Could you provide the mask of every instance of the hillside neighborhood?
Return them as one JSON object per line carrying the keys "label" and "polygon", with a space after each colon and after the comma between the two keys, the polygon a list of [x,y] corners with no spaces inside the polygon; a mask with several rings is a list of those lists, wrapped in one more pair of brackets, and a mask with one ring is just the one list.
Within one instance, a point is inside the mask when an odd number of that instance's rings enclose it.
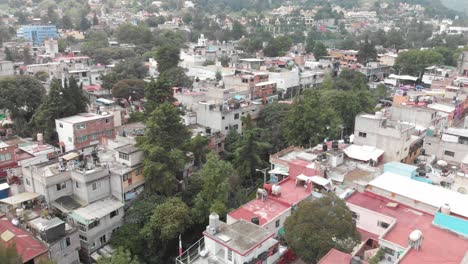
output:
{"label": "hillside neighborhood", "polygon": [[0,229],[0,263],[85,264],[169,264],[417,264],[421,263],[468,264],[468,13],[468,4],[435,0],[168,0],[154,1],[132,0],[0,0]]}

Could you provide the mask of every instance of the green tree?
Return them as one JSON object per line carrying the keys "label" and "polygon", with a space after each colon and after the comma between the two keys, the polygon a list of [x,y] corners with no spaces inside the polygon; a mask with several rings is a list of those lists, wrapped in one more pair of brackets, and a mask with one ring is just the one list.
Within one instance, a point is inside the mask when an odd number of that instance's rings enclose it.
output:
{"label": "green tree", "polygon": [[306,51],[307,53],[311,53],[315,50],[314,49],[316,43],[314,39],[312,34],[309,34],[306,40],[305,52]]}
{"label": "green tree", "polygon": [[219,60],[221,64],[222,67],[229,67],[229,65],[230,61],[231,61],[229,57],[225,55],[224,55],[220,57]]}
{"label": "green tree", "polygon": [[155,54],[155,58],[158,64],[158,71],[161,73],[169,69],[177,66],[180,60],[180,50],[178,47],[170,46],[162,46],[157,49]]}
{"label": "green tree", "polygon": [[239,39],[243,36],[246,35],[246,32],[242,24],[241,24],[237,21],[235,21],[232,26],[232,29],[230,33],[230,39],[234,40],[238,40]]}
{"label": "green tree", "polygon": [[138,147],[143,150],[145,155],[144,164],[144,172],[147,188],[153,191],[169,196],[173,194],[176,186],[177,177],[180,177],[187,160],[185,150],[190,138],[190,133],[181,121],[179,110],[174,106],[166,102],[157,106],[155,110],[149,114],[146,124],[147,129],[145,135],[138,139]]}
{"label": "green tree", "polygon": [[391,48],[400,49],[404,48],[404,38],[400,30],[392,29],[391,30],[387,32],[386,39],[386,47]]}
{"label": "green tree", "polygon": [[0,78],[0,109],[7,109],[10,113],[14,123],[16,133],[21,136],[31,136],[31,132],[30,128],[27,124],[38,110],[46,94],[46,92],[43,86],[36,78],[28,76],[18,76],[12,77]]}
{"label": "green tree", "polygon": [[121,247],[119,247],[112,255],[111,257],[105,257],[101,258],[96,262],[99,264],[140,264],[140,263],[137,258],[138,257],[133,257],[129,251]]}
{"label": "green tree", "polygon": [[42,82],[48,81],[46,80],[49,78],[49,74],[45,71],[39,71],[35,73],[34,76],[35,77]]}
{"label": "green tree", "polygon": [[344,201],[331,192],[318,200],[302,202],[299,206],[285,222],[285,238],[288,244],[301,259],[308,263],[317,263],[332,247],[344,252],[350,253],[354,247],[359,243],[360,239],[352,213],[346,205]]}
{"label": "green tree", "polygon": [[209,139],[199,134],[196,135],[196,136],[191,139],[190,145],[190,149],[194,156],[194,166],[199,167],[206,162],[206,156],[209,151],[208,148]]}
{"label": "green tree", "polygon": [[444,58],[441,54],[434,50],[408,50],[410,51],[401,52],[398,56],[396,61],[395,68],[401,71],[401,74],[407,74],[415,76],[418,76],[423,73],[426,67],[433,65],[439,65],[444,62]]}
{"label": "green tree", "polygon": [[158,78],[158,82],[159,81],[166,84],[167,85],[172,89],[172,87],[191,87],[192,85],[192,79],[187,76],[185,72],[187,71],[184,68],[180,67],[176,66],[178,67],[173,67],[169,68],[161,73],[160,74]]}
{"label": "green tree", "polygon": [[262,129],[261,137],[263,142],[269,142],[271,145],[271,151],[274,153],[283,149],[287,147],[285,136],[285,121],[288,115],[291,105],[287,104],[277,103],[273,103],[271,104],[267,104],[261,111],[257,120],[258,127]]}
{"label": "green tree", "polygon": [[232,161],[234,157],[234,153],[237,148],[240,141],[240,135],[238,134],[236,129],[232,128],[230,128],[226,136],[223,156],[224,156],[226,160],[231,161]]}
{"label": "green tree", "polygon": [[163,79],[159,77],[158,82],[151,78],[151,81],[145,85],[145,94],[148,101],[146,108],[147,113],[151,113],[157,106],[166,102],[171,103],[176,100],[173,95],[172,86]]}
{"label": "green tree", "polygon": [[73,24],[72,20],[69,15],[66,15],[66,14],[62,16],[61,23],[58,24],[61,25],[62,28],[67,29],[71,29],[73,28]]}
{"label": "green tree", "polygon": [[94,14],[93,19],[93,25],[95,26],[99,24],[99,21],[97,16],[95,12]]}
{"label": "green tree", "polygon": [[217,81],[221,81],[223,77],[221,71],[217,70],[219,71],[216,71],[215,77]]}
{"label": "green tree", "polygon": [[342,120],[333,108],[327,105],[324,105],[325,99],[320,90],[306,90],[302,95],[296,98],[285,122],[285,135],[288,145],[294,145],[307,146],[321,142],[326,138],[331,138],[338,135],[339,130],[339,126],[342,122]]}
{"label": "green tree", "polygon": [[254,184],[254,176],[256,173],[256,169],[260,169],[265,167],[268,163],[263,159],[267,153],[267,151],[270,147],[269,143],[261,141],[260,137],[262,130],[254,125],[250,115],[241,118],[244,125],[243,130],[242,136],[234,153],[235,155],[234,164],[240,176],[243,181],[250,180],[251,186],[255,185]]}
{"label": "green tree", "polygon": [[360,48],[358,54],[358,59],[360,63],[365,64],[372,61],[375,61],[377,57],[377,52],[374,44],[367,38],[365,40],[361,42]]}
{"label": "green tree", "polygon": [[120,25],[117,29],[115,34],[117,38],[120,43],[130,43],[138,45],[139,44],[143,44],[152,42],[152,36],[151,32],[149,28],[143,25],[141,25],[137,26],[130,23],[125,23]]}
{"label": "green tree", "polygon": [[112,72],[116,73],[116,76],[118,80],[127,79],[143,79],[146,75],[148,70],[145,66],[143,62],[140,57],[133,57],[135,58],[130,58],[120,62],[112,69]]}
{"label": "green tree", "polygon": [[81,48],[82,52],[86,54],[90,54],[97,49],[104,48],[108,47],[109,45],[107,33],[104,31],[91,31],[87,36],[85,42],[82,44]]}
{"label": "green tree", "polygon": [[9,49],[11,48],[5,47],[4,51],[5,55],[7,61],[15,61],[15,57],[13,52]]}
{"label": "green tree", "polygon": [[30,51],[29,47],[24,47],[26,48],[23,48],[22,58],[25,65],[28,65],[33,63],[33,61]]}
{"label": "green tree", "polygon": [[279,36],[275,38],[270,40],[267,45],[263,50],[265,56],[272,57],[281,56],[288,52],[292,44],[292,41],[290,37],[286,36]]}
{"label": "green tree", "polygon": [[86,30],[90,29],[91,25],[90,23],[86,17],[87,16],[82,16],[80,21],[79,28],[82,31],[86,31]]}
{"label": "green tree", "polygon": [[124,98],[128,100],[131,97],[132,100],[139,100],[143,98],[145,94],[144,94],[146,83],[145,81],[137,79],[124,79],[115,83],[112,88],[112,93],[113,97],[120,98]]}
{"label": "green tree", "polygon": [[80,85],[79,86],[76,79],[72,77],[72,78],[68,79],[66,83],[67,83],[66,89],[64,89],[64,95],[68,103],[68,108],[67,108],[69,116],[70,115],[74,115],[80,113],[87,112],[87,106],[89,102],[88,98],[85,95],[83,91],[82,84]]}
{"label": "green tree", "polygon": [[4,246],[0,247],[0,263],[5,264],[19,264],[23,263],[23,262],[20,255],[17,253],[15,244],[10,246]]}
{"label": "green tree", "polygon": [[314,58],[318,61],[321,57],[329,55],[326,47],[323,43],[319,42],[318,41],[314,47],[313,54],[314,54]]}
{"label": "green tree", "polygon": [[65,113],[67,113],[68,103],[64,90],[59,80],[54,79],[51,84],[47,95],[38,109],[34,114],[30,122],[32,127],[34,131],[39,133],[43,133],[45,141],[51,143],[56,143],[57,137],[55,130],[55,120],[60,118],[65,117]]}
{"label": "green tree", "polygon": [[201,184],[201,189],[195,198],[195,203],[193,211],[193,215],[196,222],[201,223],[205,223],[209,214],[215,212],[223,218],[226,214],[228,209],[229,189],[230,191],[229,178],[234,177],[235,173],[233,167],[229,162],[221,160],[214,152],[210,152],[207,157],[207,161],[199,172],[194,176],[200,178]]}
{"label": "green tree", "polygon": [[159,239],[164,242],[172,240],[182,233],[189,227],[192,222],[190,211],[190,209],[180,198],[172,197],[174,198],[169,198],[161,204],[157,206],[154,210],[150,220],[140,232],[146,237]]}

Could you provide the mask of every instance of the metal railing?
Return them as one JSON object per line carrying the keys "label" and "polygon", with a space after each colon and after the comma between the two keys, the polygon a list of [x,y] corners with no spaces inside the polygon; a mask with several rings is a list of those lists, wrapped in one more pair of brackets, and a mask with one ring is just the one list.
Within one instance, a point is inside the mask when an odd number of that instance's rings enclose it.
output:
{"label": "metal railing", "polygon": [[196,242],[179,256],[176,259],[176,264],[190,264],[197,260],[200,256],[200,252],[204,250],[205,250],[205,244],[204,237],[201,238],[201,239]]}

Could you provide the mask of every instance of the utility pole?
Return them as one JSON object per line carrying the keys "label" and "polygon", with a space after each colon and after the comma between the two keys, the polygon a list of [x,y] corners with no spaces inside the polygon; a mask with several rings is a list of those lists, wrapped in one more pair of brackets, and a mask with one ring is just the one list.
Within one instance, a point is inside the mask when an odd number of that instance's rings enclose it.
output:
{"label": "utility pole", "polygon": [[266,167],[268,168],[260,169],[256,169],[257,172],[262,172],[264,176],[264,184],[266,184],[266,178],[267,170],[270,168]]}

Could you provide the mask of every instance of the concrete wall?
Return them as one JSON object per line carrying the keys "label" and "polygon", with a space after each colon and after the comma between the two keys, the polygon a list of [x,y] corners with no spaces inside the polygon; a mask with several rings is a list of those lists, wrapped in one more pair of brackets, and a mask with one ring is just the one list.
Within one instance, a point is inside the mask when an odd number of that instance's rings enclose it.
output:
{"label": "concrete wall", "polygon": [[[468,145],[460,144],[459,143],[442,141],[439,136],[432,136],[434,137],[426,136],[424,142],[424,147],[427,155],[435,155],[439,159],[444,160],[448,162],[459,163],[468,155]],[[454,156],[445,155],[445,151],[449,151],[454,152]]]}
{"label": "concrete wall", "polygon": [[[80,242],[78,233],[77,229],[71,233],[68,234],[49,246],[49,251],[50,257],[53,262],[57,264],[80,264],[78,251],[80,247]],[[67,246],[65,241],[68,237],[70,240],[70,244],[71,245]]]}
{"label": "concrete wall", "polygon": [[64,122],[60,122],[57,120],[55,121],[56,125],[56,129],[58,134],[59,140],[59,142],[63,142],[65,146],[65,151],[70,151],[74,149],[75,140],[73,124],[68,123]]}
{"label": "concrete wall", "polygon": [[390,225],[397,220],[382,214],[367,209],[350,203],[347,203],[348,208],[353,212],[357,214],[356,222],[356,226],[359,228],[380,236],[389,228],[384,228],[378,225],[378,221],[386,223]]}
{"label": "concrete wall", "polygon": [[396,121],[403,121],[427,128],[433,125],[433,122],[437,116],[437,111],[425,108],[415,107],[411,107],[399,105],[393,105],[390,119]]}
{"label": "concrete wall", "polygon": [[430,214],[434,214],[439,208],[434,207],[434,206],[423,203],[419,201],[414,200],[407,197],[402,196],[373,186],[368,186],[367,189],[368,190],[372,192],[380,195],[386,197],[395,201],[417,209]]}

